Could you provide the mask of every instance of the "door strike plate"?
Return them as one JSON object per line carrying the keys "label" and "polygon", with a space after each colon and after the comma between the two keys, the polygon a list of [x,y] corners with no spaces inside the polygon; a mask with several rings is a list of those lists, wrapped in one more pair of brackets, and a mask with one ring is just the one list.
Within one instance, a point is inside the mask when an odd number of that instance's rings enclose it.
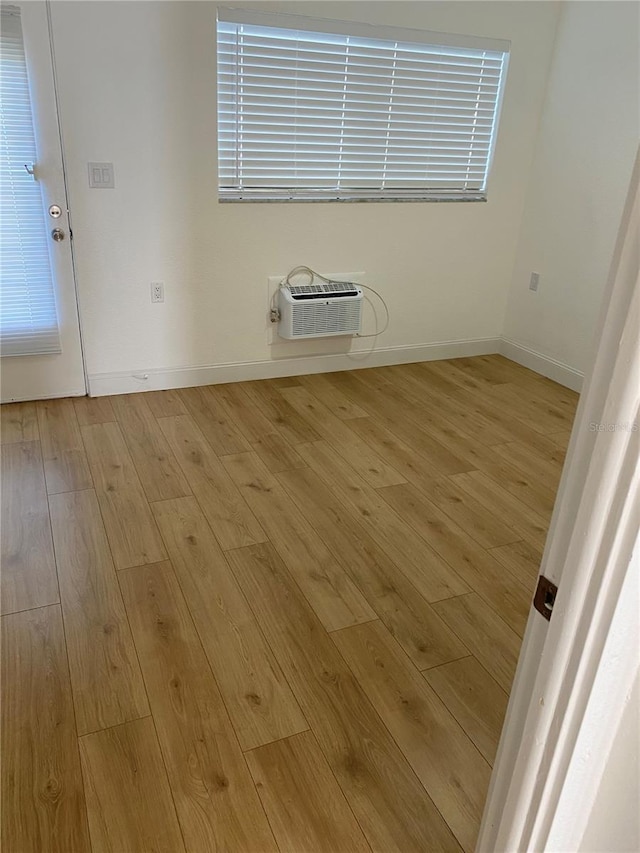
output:
{"label": "door strike plate", "polygon": [[558,587],[545,577],[540,575],[538,579],[538,583],[535,594],[533,604],[535,609],[544,616],[545,619],[550,620],[558,589]]}

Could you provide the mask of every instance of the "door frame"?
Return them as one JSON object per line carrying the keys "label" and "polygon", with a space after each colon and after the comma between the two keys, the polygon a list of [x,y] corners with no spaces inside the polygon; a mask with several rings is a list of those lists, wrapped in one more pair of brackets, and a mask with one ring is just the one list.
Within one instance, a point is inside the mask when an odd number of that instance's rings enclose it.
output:
{"label": "door frame", "polygon": [[60,110],[59,85],[58,80],[53,27],[51,0],[45,0],[48,39],[51,62],[52,80],[55,103],[56,122],[60,144],[60,148],[62,167],[62,182],[69,237],[72,282],[78,330],[84,392],[74,396],[87,396],[89,392],[89,382],[82,319],[73,233],[66,155]]}
{"label": "door frame", "polygon": [[531,609],[488,795],[477,847],[479,853],[579,849],[639,666],[637,640],[638,534],[637,521],[640,511],[639,411],[640,393],[640,148],[633,172],[603,302],[597,348],[579,404],[540,572],[559,586],[550,622]]}

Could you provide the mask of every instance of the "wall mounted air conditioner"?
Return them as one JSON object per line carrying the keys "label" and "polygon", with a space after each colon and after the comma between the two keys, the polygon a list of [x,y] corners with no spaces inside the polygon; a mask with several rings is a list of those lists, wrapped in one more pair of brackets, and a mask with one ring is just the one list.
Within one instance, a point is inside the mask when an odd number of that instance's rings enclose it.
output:
{"label": "wall mounted air conditioner", "polygon": [[278,305],[280,317],[277,334],[284,339],[297,339],[343,335],[354,335],[360,333],[363,296],[363,292],[357,285],[347,282],[329,282],[331,283],[280,286],[278,293]]}

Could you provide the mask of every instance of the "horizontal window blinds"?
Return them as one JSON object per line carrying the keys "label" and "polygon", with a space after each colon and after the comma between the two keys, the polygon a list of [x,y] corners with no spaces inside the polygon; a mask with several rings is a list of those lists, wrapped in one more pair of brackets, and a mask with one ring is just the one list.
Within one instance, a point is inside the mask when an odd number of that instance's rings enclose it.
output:
{"label": "horizontal window blinds", "polygon": [[0,353],[4,356],[56,353],[61,351],[54,289],[42,197],[38,183],[27,171],[36,160],[36,146],[20,17],[16,7],[4,7],[0,19],[0,184],[1,188],[0,297]]}
{"label": "horizontal window blinds", "polygon": [[218,19],[218,106],[219,190],[221,199],[327,199],[444,198],[479,199],[484,197],[498,115],[507,51],[449,44],[431,44],[271,26]]}

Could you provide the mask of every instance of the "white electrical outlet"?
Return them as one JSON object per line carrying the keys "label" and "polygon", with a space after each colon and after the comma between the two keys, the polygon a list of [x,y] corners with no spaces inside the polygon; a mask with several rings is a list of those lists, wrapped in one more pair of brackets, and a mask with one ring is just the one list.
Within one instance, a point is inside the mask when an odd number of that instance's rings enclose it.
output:
{"label": "white electrical outlet", "polygon": [[529,290],[536,292],[538,291],[539,281],[540,275],[536,272],[532,272],[530,278],[529,286]]}
{"label": "white electrical outlet", "polygon": [[[272,345],[278,343],[292,343],[280,337],[277,332],[278,326],[278,322],[272,323],[270,320],[270,313],[272,308],[277,306],[277,292],[280,284],[286,276],[286,273],[278,276],[269,276],[267,280],[267,302],[266,311],[267,333],[267,344]],[[349,281],[358,284],[364,284],[365,274],[362,270],[358,272],[344,273],[323,273],[326,277],[339,281]],[[307,279],[301,274],[299,280],[295,280],[291,283],[307,283]]]}
{"label": "white electrical outlet", "polygon": [[160,303],[164,302],[164,282],[151,282],[151,303]]}

